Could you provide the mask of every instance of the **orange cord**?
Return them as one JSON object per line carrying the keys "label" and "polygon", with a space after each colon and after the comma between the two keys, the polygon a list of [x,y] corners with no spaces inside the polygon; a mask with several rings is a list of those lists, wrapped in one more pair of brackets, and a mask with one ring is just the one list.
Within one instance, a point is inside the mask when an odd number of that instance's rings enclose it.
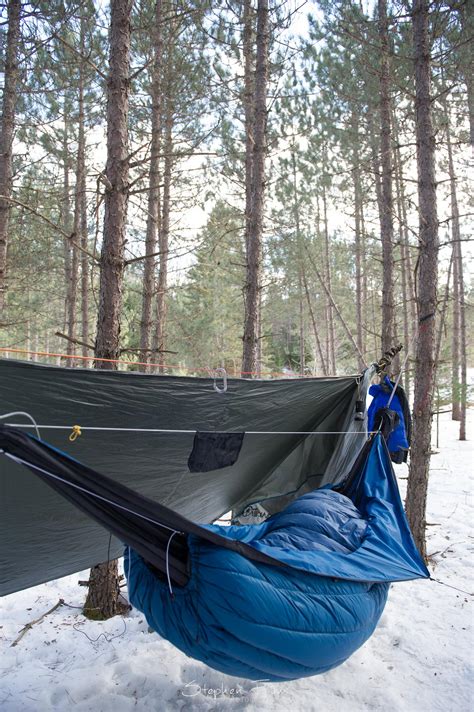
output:
{"label": "orange cord", "polygon": [[[183,369],[189,372],[203,372],[208,374],[213,369],[201,368],[194,368],[158,363],[149,363],[145,362],[116,359],[99,358],[92,356],[84,356],[59,353],[41,352],[33,351],[22,349],[4,347],[0,347],[0,352],[18,353],[27,354],[35,356],[39,356],[71,359],[75,360],[92,361],[96,361],[137,366],[143,366],[165,368],[178,370]],[[241,371],[237,372],[242,376],[260,376],[264,375],[271,376],[282,376],[287,375],[282,372],[245,372]],[[232,369],[235,377],[236,371]],[[297,376],[300,378],[306,377],[304,376]]]}

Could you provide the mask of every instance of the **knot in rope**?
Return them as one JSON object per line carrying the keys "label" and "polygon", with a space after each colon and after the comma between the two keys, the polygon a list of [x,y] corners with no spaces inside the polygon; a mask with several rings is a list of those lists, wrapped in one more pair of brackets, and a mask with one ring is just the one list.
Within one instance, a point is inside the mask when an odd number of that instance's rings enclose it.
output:
{"label": "knot in rope", "polygon": [[72,443],[73,442],[82,434],[81,426],[79,425],[73,425],[71,434],[69,435],[69,439]]}

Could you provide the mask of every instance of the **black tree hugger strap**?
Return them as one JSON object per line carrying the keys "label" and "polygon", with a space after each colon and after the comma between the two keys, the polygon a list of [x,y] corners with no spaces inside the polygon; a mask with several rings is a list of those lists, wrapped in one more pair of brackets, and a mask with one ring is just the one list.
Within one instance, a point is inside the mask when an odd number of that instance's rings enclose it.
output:
{"label": "black tree hugger strap", "polygon": [[7,456],[28,468],[62,496],[113,534],[125,544],[131,547],[160,572],[169,576],[173,584],[185,585],[189,579],[187,535],[191,534],[219,546],[230,549],[258,562],[281,566],[282,562],[272,558],[241,542],[231,540],[198,525],[172,510],[101,474],[31,436],[8,426],[0,425],[0,449]]}

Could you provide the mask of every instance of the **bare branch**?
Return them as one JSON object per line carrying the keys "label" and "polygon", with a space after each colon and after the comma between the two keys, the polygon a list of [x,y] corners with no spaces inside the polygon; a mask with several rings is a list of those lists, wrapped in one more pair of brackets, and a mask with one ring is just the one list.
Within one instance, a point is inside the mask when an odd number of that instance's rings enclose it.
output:
{"label": "bare branch", "polygon": [[89,344],[80,340],[73,338],[59,331],[55,331],[55,335],[65,339],[69,342],[73,343],[74,344],[82,346],[92,351],[95,349],[94,345]]}
{"label": "bare branch", "polygon": [[100,263],[100,258],[84,248],[73,239],[73,234],[68,233],[62,228],[37,210],[15,199],[0,195],[0,199],[8,202],[13,205],[20,207],[26,210],[31,214],[35,215],[61,234],[75,247],[80,251],[89,256],[93,260],[98,263]]}
{"label": "bare branch", "polygon": [[59,35],[55,33],[52,34],[52,38],[55,38],[71,51],[78,56],[90,66],[94,69],[94,70],[100,77],[106,81],[107,77],[88,57],[83,54],[72,45]]}
{"label": "bare branch", "polygon": [[64,599],[59,599],[59,601],[52,607],[41,616],[38,618],[26,624],[21,630],[18,636],[13,642],[10,647],[15,647],[20,641],[23,637],[34,625],[43,621],[45,617],[53,612],[62,605],[64,604]]}

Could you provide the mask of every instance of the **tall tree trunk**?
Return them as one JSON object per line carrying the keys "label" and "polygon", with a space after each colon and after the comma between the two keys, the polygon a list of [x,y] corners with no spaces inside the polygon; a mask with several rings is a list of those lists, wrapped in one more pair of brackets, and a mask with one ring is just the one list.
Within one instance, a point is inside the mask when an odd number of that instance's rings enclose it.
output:
{"label": "tall tree trunk", "polygon": [[[394,172],[396,192],[398,230],[401,255],[401,270],[403,305],[403,329],[405,349],[410,350],[412,346],[413,336],[413,330],[416,324],[416,306],[414,288],[414,284],[405,201],[405,196],[401,163],[397,122],[395,112],[393,112],[392,124],[394,131],[394,140],[397,147],[394,153]],[[403,381],[408,400],[410,399],[411,381],[411,371],[407,366],[403,375]]]}
{"label": "tall tree trunk", "polygon": [[461,59],[460,66],[466,87],[466,95],[468,110],[470,133],[470,143],[474,152],[474,45],[474,0],[465,0],[464,2],[456,4],[456,9],[459,15],[462,30],[461,39],[461,47],[457,50],[461,52]]}
{"label": "tall tree trunk", "polygon": [[414,0],[412,7],[415,83],[415,120],[417,152],[419,219],[419,259],[417,296],[418,318],[418,333],[416,353],[413,417],[413,435],[406,503],[407,515],[415,541],[422,556],[426,558],[425,528],[426,524],[426,502],[428,486],[431,440],[432,409],[434,389],[435,353],[438,263],[439,248],[435,164],[435,138],[432,120],[432,105],[430,81],[430,69],[429,0]]}
{"label": "tall tree trunk", "polygon": [[443,333],[445,326],[447,308],[450,296],[451,278],[451,274],[453,270],[453,265],[455,257],[454,244],[453,247],[450,259],[442,304],[440,312],[440,316],[437,328],[436,343],[435,351],[436,375],[435,383],[438,389],[438,383],[437,379]]}
{"label": "tall tree trunk", "polygon": [[[403,314],[403,337],[405,349],[408,350],[411,344],[411,337],[409,313],[409,305],[407,297],[408,284],[407,277],[407,272],[406,247],[403,238],[403,226],[401,221],[400,202],[399,196],[397,193],[397,207],[399,224],[398,228],[401,254],[401,272],[402,292]],[[410,372],[408,367],[403,374],[403,383],[408,401],[410,400]]]}
{"label": "tall tree trunk", "polygon": [[169,72],[167,84],[164,129],[164,150],[165,154],[163,176],[163,201],[159,235],[159,249],[160,253],[156,302],[156,326],[154,340],[154,353],[165,351],[167,306],[168,270],[171,200],[171,190],[173,163],[173,115],[174,109],[172,97],[172,73]]}
{"label": "tall tree trunk", "polygon": [[[453,244],[453,253],[454,257],[453,266],[453,286],[452,309],[451,359],[452,363],[451,386],[452,412],[452,420],[460,421],[461,417],[460,394],[460,306],[459,283],[459,264],[457,254],[457,245]],[[452,227],[453,232],[455,227]]]}
{"label": "tall tree trunk", "polygon": [[381,50],[380,83],[380,161],[382,169],[381,186],[381,212],[380,217],[382,248],[383,272],[382,312],[382,352],[388,351],[393,345],[394,337],[394,296],[393,273],[393,217],[391,125],[389,37],[386,0],[378,0],[378,28]]}
{"label": "tall tree trunk", "polygon": [[248,373],[257,371],[259,323],[259,313],[263,252],[263,218],[265,183],[265,171],[267,116],[266,100],[268,76],[269,20],[268,0],[258,0],[257,12],[256,59],[254,100],[254,128],[252,152],[251,201],[247,235],[245,240],[247,249],[246,261],[245,308],[243,343],[242,372]]}
{"label": "tall tree trunk", "polygon": [[396,118],[396,114],[394,111],[393,116],[393,124],[395,132],[394,138],[396,146],[395,155],[395,175],[397,194],[399,196],[400,218],[403,225],[403,240],[405,251],[407,284],[408,288],[408,298],[409,304],[411,321],[414,326],[416,323],[416,299],[414,281],[414,273],[412,264],[411,247],[409,238],[408,219],[407,215],[405,189],[402,166],[402,159],[399,144],[399,133]]}
{"label": "tall tree trunk", "polygon": [[[71,215],[70,165],[69,144],[69,131],[68,120],[70,109],[69,103],[64,101],[63,109],[64,115],[64,121],[62,143],[63,173],[63,193],[62,216],[63,229],[67,236],[72,235],[73,229]],[[73,252],[74,248],[69,237],[63,236],[63,243],[64,265],[65,290],[64,319],[64,330],[68,335],[70,331],[71,308],[70,304],[73,297],[71,293],[73,261]],[[68,340],[66,348],[66,353],[70,356],[73,352],[73,344]],[[71,360],[66,358],[66,366],[71,367]]]}
{"label": "tall tree trunk", "polygon": [[329,232],[327,208],[327,198],[325,185],[323,184],[322,194],[323,210],[324,238],[325,278],[328,291],[328,298],[326,309],[327,331],[327,362],[331,375],[336,375],[335,340],[335,331],[333,307],[333,299],[329,296],[332,292],[332,281],[331,254]]}
{"label": "tall tree trunk", "polygon": [[[448,169],[450,182],[451,206],[451,221],[454,263],[453,268],[454,289],[453,312],[453,409],[452,418],[460,421],[460,440],[466,440],[467,375],[467,359],[465,309],[464,282],[459,209],[457,197],[457,189],[450,130],[449,115],[446,104],[444,106],[446,121],[446,132],[448,155]],[[459,382],[459,370],[461,378]]]}
{"label": "tall tree trunk", "polygon": [[296,238],[298,273],[298,289],[299,311],[299,347],[300,375],[304,375],[305,369],[305,341],[304,318],[304,303],[303,280],[303,266],[304,258],[302,246],[302,238],[300,225],[299,197],[298,192],[296,162],[295,152],[293,147],[291,152],[293,199],[293,217],[295,228]]}
{"label": "tall tree trunk", "polygon": [[152,112],[151,123],[151,140],[147,216],[145,250],[146,257],[144,267],[142,305],[142,311],[140,329],[141,360],[147,363],[150,359],[150,352],[153,318],[153,304],[155,292],[155,257],[153,256],[156,251],[157,235],[159,231],[160,211],[160,160],[161,138],[162,90],[162,56],[163,52],[162,31],[163,14],[162,9],[162,0],[156,0],[153,34],[154,38],[154,56],[151,86]]}
{"label": "tall tree trunk", "polygon": [[[106,175],[108,183],[105,196],[104,230],[101,257],[99,305],[95,354],[96,358],[117,359],[119,355],[120,317],[121,313],[128,192],[128,120],[131,18],[132,0],[111,0],[111,11],[109,65],[109,74],[107,84],[107,152]],[[121,612],[117,566],[117,561],[111,561],[91,568],[88,593],[83,612],[90,618],[104,619]],[[95,361],[96,368],[114,370],[116,363]]]}
{"label": "tall tree trunk", "polygon": [[453,247],[453,315],[452,338],[452,420],[461,421],[461,395],[460,372],[461,350],[461,308],[460,279],[460,268],[462,271],[462,263],[459,259],[460,237],[460,230],[459,211],[457,199],[456,179],[455,175],[449,123],[450,118],[447,109],[445,102],[444,107],[446,126],[446,134],[448,154],[448,169],[450,184],[451,224]]}
{"label": "tall tree trunk", "polygon": [[[80,239],[76,238],[82,248],[80,257],[81,267],[81,282],[80,286],[81,296],[81,328],[82,340],[84,344],[89,343],[89,260],[87,253],[88,247],[87,205],[86,182],[86,150],[85,127],[84,94],[84,83],[85,61],[83,57],[85,50],[85,18],[81,16],[80,37],[81,60],[79,68],[78,126],[78,146],[76,180],[76,200],[78,204],[78,211],[79,215],[78,224]],[[89,357],[89,349],[83,344],[82,349],[82,357]],[[84,367],[89,367],[89,360],[82,362]]]}
{"label": "tall tree trunk", "polygon": [[[368,296],[368,280],[367,257],[367,235],[365,225],[364,202],[364,196],[361,190],[360,201],[360,231],[361,253],[360,257],[361,261],[361,270],[362,276],[361,281],[362,283],[361,287],[362,293],[361,297],[362,305],[362,311],[363,325],[366,326],[367,322]],[[364,329],[362,345],[363,344],[362,353],[365,355],[367,336]],[[378,357],[378,351],[374,354]]]}
{"label": "tall tree trunk", "polygon": [[[356,303],[356,325],[357,323],[356,340],[360,353],[364,354],[364,334],[363,327],[364,323],[363,308],[363,278],[362,261],[363,257],[362,242],[362,227],[361,210],[362,206],[361,191],[360,159],[359,150],[359,124],[358,115],[354,112],[352,118],[352,124],[354,132],[353,159],[352,173],[354,190],[355,244],[355,263],[356,273],[355,277],[356,289],[355,295]],[[358,358],[358,365],[359,369],[363,369],[363,362],[360,356]]]}
{"label": "tall tree trunk", "polygon": [[461,356],[461,415],[459,437],[462,441],[466,440],[467,395],[467,345],[466,312],[465,292],[464,288],[463,263],[461,242],[458,241],[457,255],[459,268],[459,276],[460,314],[461,348],[460,346]]}
{"label": "tall tree trunk", "polygon": [[303,279],[302,274],[301,263],[298,270],[298,290],[299,312],[299,352],[300,370],[300,374],[302,377],[305,373],[306,358],[305,353],[305,332],[304,309]]}
{"label": "tall tree trunk", "polygon": [[7,252],[9,233],[10,199],[12,195],[13,184],[12,159],[13,139],[15,126],[15,111],[17,99],[17,88],[19,76],[19,61],[18,57],[20,33],[21,0],[9,0],[8,5],[7,19],[8,25],[4,74],[4,82],[0,137],[0,197],[0,249],[0,312],[4,308],[6,300],[7,284]]}
{"label": "tall tree trunk", "polygon": [[[89,251],[86,190],[85,171],[81,190],[80,203],[80,220],[81,242],[82,251],[81,254],[81,329],[83,345],[82,348],[82,357],[88,357],[91,353],[85,344],[90,343],[89,328],[89,280],[90,276],[88,252]],[[83,367],[89,367],[89,360],[83,361]]]}
{"label": "tall tree trunk", "polygon": [[[82,348],[82,356],[86,359],[90,354],[89,348],[85,344],[90,343],[89,328],[89,280],[90,276],[88,256],[85,251],[89,251],[87,215],[87,207],[85,187],[85,182],[81,198],[81,246],[83,250],[81,253],[81,329],[83,345]],[[89,359],[82,362],[85,368],[89,368]]]}
{"label": "tall tree trunk", "polygon": [[[72,230],[72,238],[70,246],[70,262],[69,279],[67,301],[67,332],[69,339],[67,342],[67,352],[70,356],[75,354],[76,324],[77,303],[79,272],[79,251],[74,243],[80,242],[81,217],[80,184],[82,181],[81,173],[83,169],[84,153],[83,143],[84,136],[79,135],[76,162],[75,178],[76,182],[74,194],[74,206]],[[68,112],[65,111],[64,121],[66,125],[69,120]],[[69,156],[68,145],[65,146],[67,152],[65,156],[66,164]],[[69,365],[74,368],[75,364],[73,359],[69,359]],[[69,194],[66,199],[69,205]],[[65,132],[67,137],[67,131],[65,126]],[[81,86],[79,90],[81,94]]]}
{"label": "tall tree trunk", "polygon": [[370,144],[372,171],[374,178],[374,183],[377,207],[378,207],[379,217],[383,212],[382,182],[381,179],[381,169],[379,159],[379,148],[377,138],[376,130],[373,123],[373,117],[368,117],[368,132],[371,137]]}
{"label": "tall tree trunk", "polygon": [[253,12],[251,0],[244,0],[243,17],[243,45],[244,67],[244,98],[245,146],[245,240],[247,240],[250,233],[250,225],[252,185],[253,143],[254,123],[255,117],[253,97],[254,97],[254,67],[255,61],[254,57],[253,42],[254,33],[253,28]]}

